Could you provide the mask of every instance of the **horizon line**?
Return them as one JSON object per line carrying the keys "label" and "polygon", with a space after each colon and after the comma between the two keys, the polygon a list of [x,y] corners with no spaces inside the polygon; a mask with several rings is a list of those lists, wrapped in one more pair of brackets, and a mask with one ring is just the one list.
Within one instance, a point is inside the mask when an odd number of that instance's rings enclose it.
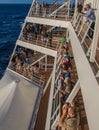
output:
{"label": "horizon line", "polygon": [[32,2],[30,3],[0,3],[1,4],[32,4]]}

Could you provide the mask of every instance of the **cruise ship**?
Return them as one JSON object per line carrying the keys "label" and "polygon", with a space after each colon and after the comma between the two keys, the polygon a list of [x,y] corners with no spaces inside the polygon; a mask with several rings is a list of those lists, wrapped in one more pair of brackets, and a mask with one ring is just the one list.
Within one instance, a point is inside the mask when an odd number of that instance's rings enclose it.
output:
{"label": "cruise ship", "polygon": [[[72,3],[72,0],[53,0],[50,4],[46,4],[47,1],[43,1],[33,0],[29,12],[26,17],[23,24],[18,40],[16,42],[14,50],[7,68],[3,77],[0,81],[0,130],[66,130],[99,130],[99,105],[98,101],[99,97],[99,0],[75,0],[75,3]],[[85,8],[86,4],[91,8],[95,15],[95,19],[93,20],[89,18],[85,15],[87,11]],[[71,119],[69,111],[71,108],[72,114],[75,119],[75,123],[70,126],[67,121]],[[65,108],[68,114],[64,114]],[[65,115],[63,121],[62,118],[63,114]],[[94,27],[91,26],[94,22]],[[90,31],[91,37],[89,34]]]}

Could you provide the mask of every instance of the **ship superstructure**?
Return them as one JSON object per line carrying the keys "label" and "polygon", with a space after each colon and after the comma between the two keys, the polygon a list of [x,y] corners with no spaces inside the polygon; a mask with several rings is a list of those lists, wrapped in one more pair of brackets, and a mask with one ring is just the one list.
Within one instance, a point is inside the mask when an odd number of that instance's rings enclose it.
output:
{"label": "ship superstructure", "polygon": [[[81,17],[77,10],[77,6],[78,0],[75,1],[75,6],[71,5],[71,0],[65,1],[58,0],[54,1],[49,5],[44,6],[44,2],[40,3],[34,0],[32,4],[29,12],[25,20],[19,37],[17,41],[11,58],[7,69],[4,76],[0,82],[1,91],[0,92],[1,103],[0,104],[0,119],[1,123],[0,126],[0,130],[17,130],[15,129],[24,130],[41,130],[59,130],[59,120],[62,113],[61,112],[62,105],[60,99],[60,89],[62,86],[60,80],[60,76],[62,72],[61,64],[63,57],[63,45],[68,42],[69,51],[72,58],[71,61],[71,69],[69,70],[71,75],[71,80],[73,84],[73,87],[71,92],[68,96],[65,102],[71,103],[75,98],[77,100],[79,109],[78,114],[78,120],[77,124],[78,130],[98,130],[99,128],[98,122],[99,118],[98,109],[99,111],[99,105],[97,99],[99,99],[99,43],[98,39],[99,33],[98,26],[99,28],[99,1],[97,0],[91,1],[85,0],[83,4],[83,8],[86,3],[90,3],[95,12],[96,17],[94,30],[91,28],[92,20],[87,23],[85,17]],[[93,38],[89,37],[88,32],[90,29],[93,34]]]}

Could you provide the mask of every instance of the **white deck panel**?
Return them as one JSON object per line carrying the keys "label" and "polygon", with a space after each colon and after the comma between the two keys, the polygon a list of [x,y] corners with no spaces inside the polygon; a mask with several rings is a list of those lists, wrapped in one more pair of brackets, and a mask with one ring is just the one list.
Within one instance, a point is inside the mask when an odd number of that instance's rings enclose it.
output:
{"label": "white deck panel", "polygon": [[32,116],[33,113],[35,109],[35,105],[38,97],[40,88],[38,87],[33,86],[33,84],[32,84],[26,80],[23,79],[18,76],[18,77],[14,74],[10,75],[11,72],[8,72],[12,79],[16,79],[15,80],[17,83],[17,85],[14,97],[11,104],[10,108],[8,112],[3,120],[0,125],[0,130],[28,130]]}

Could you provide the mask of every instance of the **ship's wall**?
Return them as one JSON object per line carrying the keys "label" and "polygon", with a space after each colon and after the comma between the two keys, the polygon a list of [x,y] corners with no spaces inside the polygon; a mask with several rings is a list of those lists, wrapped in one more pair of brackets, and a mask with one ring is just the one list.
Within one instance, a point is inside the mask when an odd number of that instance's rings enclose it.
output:
{"label": "ship's wall", "polygon": [[[8,71],[6,71],[4,78],[0,81],[0,85],[2,81],[2,84],[0,90],[0,125],[0,130],[28,130],[29,126],[33,126],[35,123],[36,116],[40,101],[41,97],[42,91],[41,87],[34,84],[32,83],[34,82],[29,81],[18,75],[12,72]],[[7,80],[7,85],[6,83]],[[6,86],[3,86],[4,85]]]}
{"label": "ship's wall", "polygon": [[4,87],[8,84],[12,82],[12,78],[7,71],[6,72],[3,77],[0,81],[0,88]]}
{"label": "ship's wall", "polygon": [[11,79],[10,75],[7,74],[9,73],[5,73],[5,75],[3,79],[1,80],[0,81],[0,124],[5,117],[10,107],[14,94],[16,86],[16,83]]}
{"label": "ship's wall", "polygon": [[[16,86],[15,82],[10,83],[8,86],[7,86],[1,89],[3,90],[0,90],[0,123],[1,123],[3,119],[4,119],[10,107],[14,94]],[[2,101],[1,102],[1,100],[2,100]]]}

